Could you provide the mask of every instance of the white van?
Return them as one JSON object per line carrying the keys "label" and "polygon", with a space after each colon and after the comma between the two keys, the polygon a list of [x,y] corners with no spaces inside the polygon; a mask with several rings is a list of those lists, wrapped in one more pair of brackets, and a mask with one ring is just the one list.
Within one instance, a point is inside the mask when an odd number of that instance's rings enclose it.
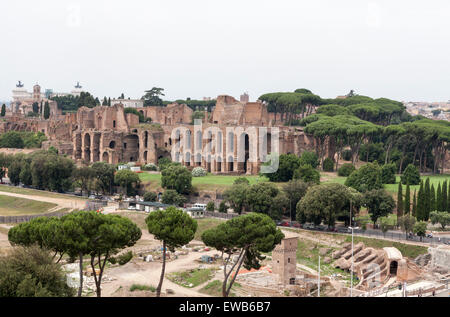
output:
{"label": "white van", "polygon": [[208,205],[204,204],[197,203],[193,205],[193,208],[200,208],[204,210],[206,210],[206,206]]}

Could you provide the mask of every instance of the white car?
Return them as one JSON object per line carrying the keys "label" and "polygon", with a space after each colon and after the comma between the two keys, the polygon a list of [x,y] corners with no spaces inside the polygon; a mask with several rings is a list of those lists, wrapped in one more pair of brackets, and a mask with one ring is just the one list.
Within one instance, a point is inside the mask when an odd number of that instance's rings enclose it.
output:
{"label": "white car", "polygon": [[128,210],[136,210],[136,207],[134,206],[130,206],[129,205]]}

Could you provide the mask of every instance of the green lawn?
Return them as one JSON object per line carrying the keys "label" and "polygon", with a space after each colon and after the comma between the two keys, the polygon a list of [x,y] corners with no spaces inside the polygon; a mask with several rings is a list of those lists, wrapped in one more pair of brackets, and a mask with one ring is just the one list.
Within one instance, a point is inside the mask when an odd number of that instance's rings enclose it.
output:
{"label": "green lawn", "polygon": [[197,240],[201,240],[201,236],[203,232],[209,229],[214,228],[225,221],[225,220],[213,218],[206,218],[202,219],[197,219],[198,228],[197,229],[194,239]]}
{"label": "green lawn", "polygon": [[212,269],[194,269],[186,271],[178,272],[171,273],[167,275],[167,278],[173,282],[187,288],[192,288],[204,283],[214,277],[215,273],[215,269],[211,268]]}
{"label": "green lawn", "polygon": [[[235,180],[241,176],[217,175],[209,174],[204,177],[192,177],[192,183],[196,190],[223,190],[232,185]],[[139,174],[140,180],[145,183],[150,183],[150,189],[156,190],[161,188],[161,173],[152,173],[144,172]],[[243,177],[247,178],[251,184],[268,181],[267,177],[262,177],[255,175],[243,175]]]}
{"label": "green lawn", "polygon": [[55,207],[58,205],[51,203],[38,201],[8,196],[0,195],[0,215],[6,216],[28,215],[46,213],[50,209]]}
{"label": "green lawn", "polygon": [[[201,293],[209,295],[216,297],[222,297],[222,286],[223,282],[218,280],[214,280],[198,291]],[[233,285],[231,290],[234,290],[242,286],[238,283],[236,281]],[[235,293],[231,291],[229,295],[231,297],[236,297]]]}

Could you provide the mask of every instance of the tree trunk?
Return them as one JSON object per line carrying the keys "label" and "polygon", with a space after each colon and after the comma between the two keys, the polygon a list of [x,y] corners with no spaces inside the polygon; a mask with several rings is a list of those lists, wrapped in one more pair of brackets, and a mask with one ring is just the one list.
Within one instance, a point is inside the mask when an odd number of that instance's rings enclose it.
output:
{"label": "tree trunk", "polygon": [[228,297],[231,290],[232,286],[234,283],[237,277],[239,271],[244,259],[245,255],[245,248],[244,248],[242,253],[241,253],[238,262],[239,260],[239,264],[236,271],[234,276],[231,281],[226,292],[226,297]]}
{"label": "tree trunk", "polygon": [[80,253],[79,256],[80,263],[79,266],[79,271],[80,283],[78,291],[78,297],[81,297],[82,293],[83,283],[83,253]]}
{"label": "tree trunk", "polygon": [[157,297],[160,297],[161,293],[162,286],[165,272],[166,256],[166,244],[164,240],[163,242],[163,258],[162,269],[159,283],[157,287],[156,294]]}

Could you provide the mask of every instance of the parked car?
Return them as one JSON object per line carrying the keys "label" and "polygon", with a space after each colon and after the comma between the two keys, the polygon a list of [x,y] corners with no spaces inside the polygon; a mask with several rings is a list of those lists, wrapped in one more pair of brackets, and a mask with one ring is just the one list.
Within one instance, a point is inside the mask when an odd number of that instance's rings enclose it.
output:
{"label": "parked car", "polygon": [[290,223],[286,221],[283,221],[281,224],[281,226],[288,227],[290,227]]}
{"label": "parked car", "polygon": [[331,228],[327,228],[326,231],[333,232],[338,232],[338,230],[334,227],[329,227]]}
{"label": "parked car", "polygon": [[291,222],[291,226],[297,228],[302,228],[302,225],[299,223],[295,222]]}
{"label": "parked car", "polygon": [[425,236],[428,238],[433,238],[433,234],[431,233],[429,233]]}
{"label": "parked car", "polygon": [[130,206],[129,205],[128,210],[136,210],[136,206]]}

